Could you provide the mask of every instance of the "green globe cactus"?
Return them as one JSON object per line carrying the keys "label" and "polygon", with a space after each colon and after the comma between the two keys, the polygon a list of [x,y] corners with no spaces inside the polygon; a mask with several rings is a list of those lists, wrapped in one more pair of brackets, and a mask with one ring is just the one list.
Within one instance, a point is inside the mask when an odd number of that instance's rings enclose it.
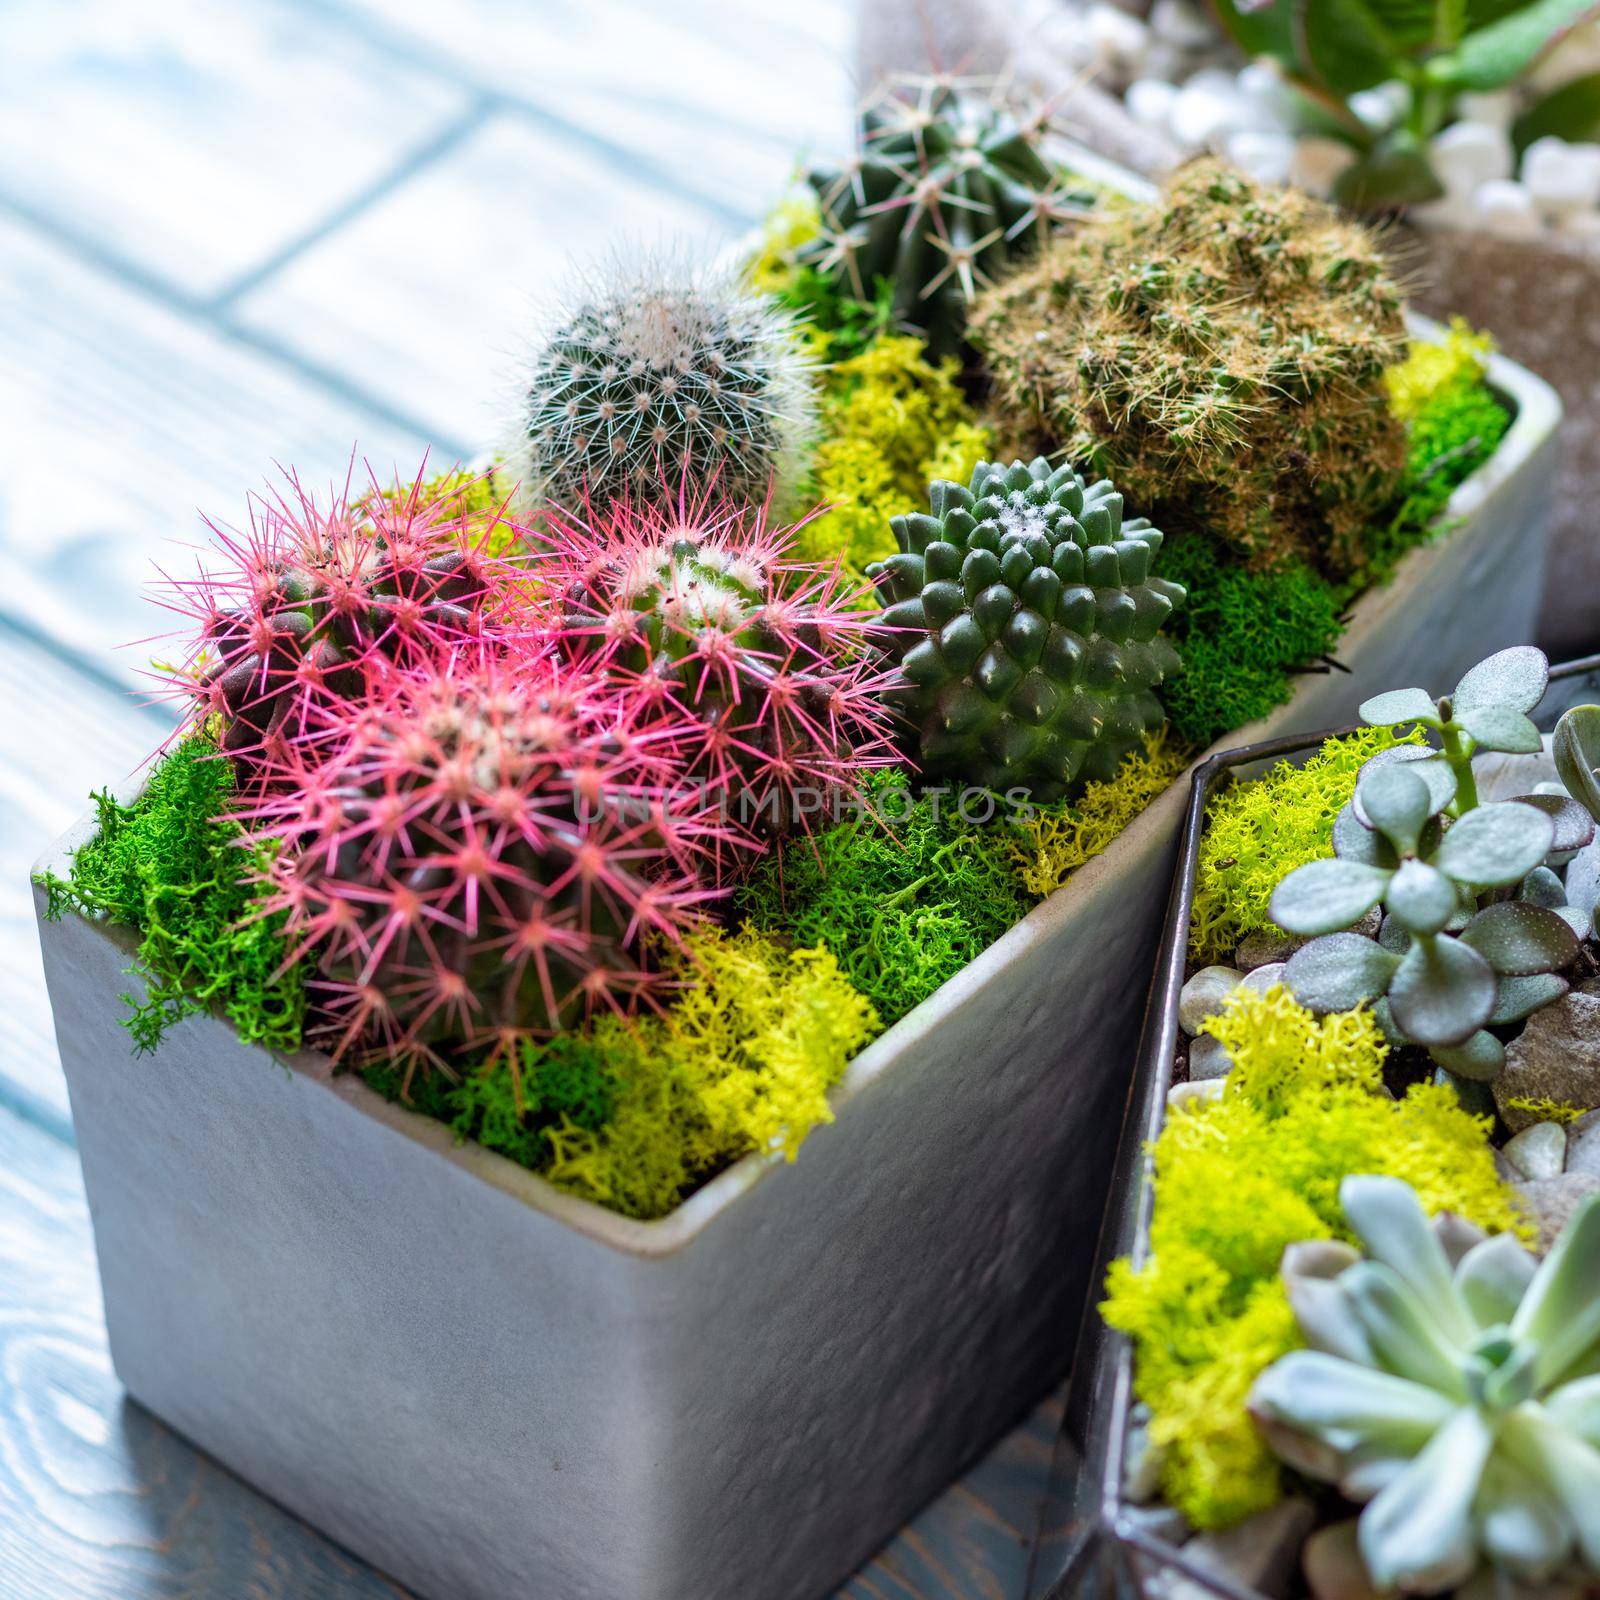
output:
{"label": "green globe cactus", "polygon": [[1391,411],[1382,374],[1406,348],[1400,296],[1374,237],[1306,195],[1266,190],[1218,162],[1204,159],[1183,168],[1157,202],[1109,207],[1046,246],[1039,258],[981,295],[972,310],[971,334],[995,378],[991,417],[998,438],[1056,449],[1106,475],[1168,526],[1196,528],[1221,541],[1252,567],[1266,571],[1295,556],[1338,578],[1361,569],[1381,511],[1400,485],[1407,453],[1404,427]]}
{"label": "green globe cactus", "polygon": [[1583,1593],[1600,1577],[1600,1208],[1600,1195],[1581,1203],[1541,1264],[1512,1234],[1487,1235],[1456,1217],[1430,1224],[1414,1190],[1396,1178],[1352,1175],[1339,1189],[1346,1219],[1367,1253],[1327,1240],[1289,1247],[1281,1274],[1307,1348],[1280,1358],[1255,1382],[1248,1406],[1269,1445],[1291,1466],[1363,1504],[1354,1540],[1374,1593],[1439,1594],[1484,1576],[1493,1594],[1519,1594],[1518,1585],[1567,1585],[1544,1592]]}
{"label": "green globe cactus", "polygon": [[940,480],[930,486],[931,514],[913,513],[891,521],[901,552],[867,569],[887,602],[882,618],[887,649],[899,672],[884,694],[909,723],[923,774],[999,791],[1025,787],[1040,804],[1059,798],[1087,781],[1111,779],[1124,756],[1166,720],[1154,689],[1179,665],[1176,651],[1159,630],[1186,592],[1150,572],[1163,535],[1144,518],[1122,519],[1122,498],[1107,481],[1087,486],[1069,465],[1053,468],[1042,457],[1030,463],[978,463],[968,487]]}
{"label": "green globe cactus", "polygon": [[748,292],[733,272],[706,271],[678,261],[644,258],[591,283],[557,311],[526,372],[515,427],[504,454],[528,502],[602,510],[616,503],[671,504],[683,489],[711,488],[729,500],[754,505],[785,495],[798,477],[814,423],[813,364],[795,333],[790,316],[768,297]]}
{"label": "green globe cactus", "polygon": [[968,305],[981,289],[1033,248],[1058,221],[1084,211],[1086,200],[1067,191],[1039,151],[1049,123],[1043,110],[1021,121],[997,101],[958,87],[950,77],[931,77],[883,86],[863,109],[860,150],[843,168],[817,168],[806,174],[820,204],[821,234],[801,251],[800,259],[831,277],[846,296],[869,301],[880,279],[893,285],[892,312],[898,321],[923,329],[934,353],[950,354],[960,346]]}

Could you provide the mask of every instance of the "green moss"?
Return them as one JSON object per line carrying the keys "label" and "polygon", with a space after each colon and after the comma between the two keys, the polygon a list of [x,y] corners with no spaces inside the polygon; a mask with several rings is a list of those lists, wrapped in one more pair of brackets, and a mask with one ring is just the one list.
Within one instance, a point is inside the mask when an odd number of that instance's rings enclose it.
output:
{"label": "green moss", "polygon": [[1381,1091],[1386,1049],[1374,1019],[1365,1011],[1315,1018],[1279,986],[1263,994],[1241,990],[1205,1028],[1226,1046],[1235,1064],[1221,1099],[1170,1115],[1153,1150],[1156,1190],[1148,1260],[1137,1270],[1127,1259],[1116,1263],[1108,1279],[1104,1316],[1136,1341],[1136,1392],[1152,1409],[1151,1438],[1161,1456],[1163,1493],[1199,1529],[1226,1527],[1273,1503],[1282,1493],[1281,1471],[1243,1407],[1254,1377],[1300,1341],[1277,1275],[1283,1249],[1301,1239],[1349,1237],[1338,1199],[1339,1184],[1350,1172],[1395,1175],[1414,1185],[1430,1215],[1447,1209],[1490,1231],[1527,1231],[1511,1191],[1499,1181],[1487,1137],[1491,1120],[1466,1114],[1449,1086],[1417,1085],[1398,1101]]}
{"label": "green moss", "polygon": [[1216,794],[1209,803],[1198,863],[1190,936],[1190,958],[1202,964],[1227,959],[1244,936],[1273,927],[1268,911],[1271,895],[1283,877],[1294,868],[1329,854],[1334,819],[1353,794],[1360,768],[1373,755],[1398,743],[1422,743],[1424,735],[1417,729],[1398,739],[1390,729],[1367,729],[1329,741],[1302,766],[1285,759],[1260,779],[1237,784]]}
{"label": "green moss", "polygon": [[143,983],[144,997],[124,996],[131,1013],[124,1021],[141,1053],[153,1050],[169,1028],[188,1015],[220,1007],[245,1042],[285,1051],[299,1048],[305,1009],[302,971],[279,972],[287,954],[279,918],[256,915],[257,881],[271,863],[271,846],[246,844],[239,826],[225,817],[233,790],[233,768],[208,739],[193,735],[162,759],[132,806],[122,806],[107,791],[94,795],[99,823],[95,837],[74,854],[68,879],[51,874],[40,878],[48,893],[47,916],[54,918],[71,911],[139,930],[136,974]]}
{"label": "green moss", "polygon": [[[934,791],[911,801],[904,773],[886,770],[867,780],[867,810],[809,837],[793,838],[763,861],[738,896],[739,910],[760,928],[776,931],[800,945],[820,945],[831,951],[853,986],[868,998],[886,1026],[901,1018],[998,939],[1029,907],[1017,876],[1006,828],[962,819],[951,791]],[[975,820],[982,810],[975,801],[967,810]]]}
{"label": "green moss", "polygon": [[842,554],[847,569],[860,579],[869,562],[893,553],[896,547],[889,521],[895,515],[925,508],[928,482],[940,477],[965,483],[990,446],[988,432],[979,426],[956,381],[960,365],[953,358],[931,364],[919,338],[885,335],[828,373],[821,408],[821,438],[812,459],[811,497],[829,508],[800,528],[795,545],[803,559],[827,564]]}

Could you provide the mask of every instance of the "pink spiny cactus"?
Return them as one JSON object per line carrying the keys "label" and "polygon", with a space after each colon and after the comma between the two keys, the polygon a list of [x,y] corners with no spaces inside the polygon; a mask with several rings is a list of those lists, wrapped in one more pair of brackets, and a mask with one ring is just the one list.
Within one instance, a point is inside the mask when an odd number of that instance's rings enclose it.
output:
{"label": "pink spiny cactus", "polygon": [[616,502],[593,524],[564,521],[538,571],[551,605],[562,608],[553,634],[570,655],[591,659],[642,702],[645,724],[668,741],[685,782],[697,786],[744,835],[745,845],[829,817],[837,800],[857,795],[861,773],[895,759],[869,637],[874,614],[855,609],[838,567],[824,569],[789,559],[794,529],[772,526],[765,508],[752,509],[683,489],[665,505]]}
{"label": "pink spiny cactus", "polygon": [[655,936],[673,939],[694,921],[700,899],[691,861],[713,833],[701,818],[675,808],[666,773],[626,703],[607,687],[542,647],[496,641],[372,676],[361,700],[323,703],[272,760],[266,793],[243,808],[250,827],[282,844],[262,912],[284,911],[293,960],[315,958],[321,981],[321,1038],[336,1054],[449,1064],[464,1052],[508,1051],[521,1039],[549,1036],[604,1008],[625,1013],[650,997],[657,984],[645,948]]}
{"label": "pink spiny cactus", "polygon": [[188,579],[170,580],[158,599],[194,624],[185,659],[166,681],[191,702],[194,721],[221,716],[223,749],[235,757],[246,788],[311,725],[316,707],[359,695],[377,669],[428,660],[442,649],[510,625],[512,585],[527,572],[487,553],[459,498],[432,498],[420,471],[412,486],[351,500],[348,487],[323,506],[289,473],[285,491],[251,499],[248,530],[233,531],[209,522],[219,557]]}

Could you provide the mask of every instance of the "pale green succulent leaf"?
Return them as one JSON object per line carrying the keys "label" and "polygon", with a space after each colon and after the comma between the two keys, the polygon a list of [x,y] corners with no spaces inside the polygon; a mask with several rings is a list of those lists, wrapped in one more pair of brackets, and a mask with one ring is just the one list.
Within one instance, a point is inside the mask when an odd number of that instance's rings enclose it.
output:
{"label": "pale green succulent leaf", "polygon": [[1542,812],[1516,801],[1481,805],[1456,821],[1433,852],[1430,863],[1458,882],[1485,888],[1519,883],[1549,853],[1554,837],[1554,822]]}
{"label": "pale green succulent leaf", "polygon": [[1501,1424],[1502,1447],[1527,1476],[1541,1483],[1547,1495],[1561,1507],[1575,1532],[1580,1560],[1591,1573],[1600,1573],[1600,1516],[1595,1515],[1600,1503],[1600,1450],[1582,1438],[1560,1427],[1543,1409],[1526,1405],[1507,1416]]}
{"label": "pale green succulent leaf", "polygon": [[1543,973],[1523,977],[1505,977],[1500,979],[1495,1007],[1489,1019],[1490,1026],[1498,1026],[1521,1020],[1567,993],[1569,982],[1555,973]]}
{"label": "pale green succulent leaf", "polygon": [[1361,721],[1375,727],[1387,727],[1415,723],[1437,729],[1442,725],[1438,707],[1434,699],[1419,687],[1384,692],[1361,703],[1357,714]]}
{"label": "pale green succulent leaf", "polygon": [[1596,770],[1600,765],[1600,705],[1583,705],[1570,708],[1558,720],[1552,739],[1552,751],[1559,776],[1568,793],[1596,819],[1600,821],[1600,778]]}
{"label": "pale green succulent leaf", "polygon": [[1413,943],[1401,961],[1386,994],[1396,1026],[1412,1041],[1429,1047],[1460,1045],[1484,1025],[1494,1010],[1496,995],[1496,977],[1487,960],[1474,950],[1447,936]]}
{"label": "pale green succulent leaf", "polygon": [[1544,1403],[1547,1414],[1556,1425],[1600,1449],[1600,1375],[1590,1375],[1562,1385],[1545,1397]]}
{"label": "pale green succulent leaf", "polygon": [[1432,1321],[1449,1337],[1463,1341],[1471,1336],[1472,1323],[1455,1287],[1453,1267],[1413,1188],[1401,1179],[1378,1175],[1356,1174],[1342,1179],[1338,1197],[1347,1220],[1364,1245],[1368,1260],[1384,1265],[1417,1295]]}
{"label": "pale green succulent leaf", "polygon": [[1505,1067],[1506,1055],[1504,1044],[1490,1032],[1480,1029],[1458,1045],[1432,1045],[1429,1050],[1431,1059],[1459,1079],[1478,1084],[1490,1083],[1498,1077]]}
{"label": "pale green succulent leaf", "polygon": [[1565,905],[1565,891],[1560,877],[1546,865],[1534,868],[1524,879],[1517,889],[1517,900],[1553,909],[1557,909]]}
{"label": "pale green succulent leaf", "polygon": [[1520,901],[1506,901],[1492,905],[1475,915],[1459,936],[1461,942],[1478,951],[1501,976],[1526,976],[1557,971],[1569,965],[1578,955],[1579,940],[1569,922],[1552,909]]}
{"label": "pale green succulent leaf", "polygon": [[1542,741],[1537,726],[1524,714],[1508,707],[1491,705],[1462,711],[1455,719],[1457,724],[1473,737],[1479,747],[1485,750],[1508,753],[1536,753],[1541,749]]}
{"label": "pale green succulent leaf", "polygon": [[1391,766],[1404,765],[1428,785],[1434,813],[1443,811],[1455,797],[1457,782],[1453,771],[1438,753],[1426,747],[1402,745],[1379,752],[1363,764],[1359,774],[1353,805],[1357,819],[1370,825],[1360,799],[1361,787],[1371,774]]}
{"label": "pale green succulent leaf", "polygon": [[1348,1271],[1340,1283],[1378,1361],[1387,1372],[1435,1390],[1447,1398],[1461,1403],[1467,1394],[1458,1363],[1456,1345],[1430,1307],[1391,1266],[1368,1259]]}
{"label": "pale green succulent leaf", "polygon": [[1403,1472],[1391,1480],[1363,1512],[1358,1523],[1358,1545],[1370,1577],[1378,1589],[1437,1594],[1469,1579],[1479,1561],[1472,1511],[1474,1499],[1495,1438],[1488,1424],[1474,1408],[1464,1406],[1456,1410]]}
{"label": "pale green succulent leaf", "polygon": [[1497,652],[1471,668],[1458,683],[1451,700],[1453,713],[1492,707],[1502,707],[1526,714],[1532,712],[1543,698],[1549,678],[1548,662],[1544,652],[1533,646],[1516,646]]}
{"label": "pale green succulent leaf", "polygon": [[1258,1378],[1249,1395],[1250,1412],[1335,1445],[1344,1445],[1352,1435],[1361,1440],[1384,1441],[1388,1450],[1420,1450],[1457,1407],[1428,1385],[1412,1382],[1388,1372],[1369,1369],[1321,1351],[1302,1350],[1283,1356]]}
{"label": "pale green succulent leaf", "polygon": [[1379,768],[1362,779],[1358,789],[1361,811],[1368,823],[1386,836],[1397,851],[1403,854],[1415,853],[1421,831],[1432,812],[1430,791],[1424,779],[1411,768],[1416,764],[1395,763]]}
{"label": "pale green succulent leaf", "polygon": [[1564,30],[1579,22],[1593,9],[1593,0],[1531,0],[1464,37],[1453,57],[1449,80],[1453,87],[1483,92],[1504,88],[1519,79]]}
{"label": "pale green succulent leaf", "polygon": [[1592,1355],[1600,1341],[1600,1194],[1592,1194],[1579,1204],[1541,1264],[1510,1326],[1514,1337],[1534,1342],[1540,1347],[1539,1382],[1541,1389],[1559,1383],[1567,1372]]}
{"label": "pale green succulent leaf", "polygon": [[1399,864],[1394,849],[1382,835],[1362,823],[1356,814],[1353,803],[1347,803],[1336,816],[1332,830],[1332,843],[1335,857],[1391,871]]}
{"label": "pale green succulent leaf", "polygon": [[1291,954],[1284,976],[1298,1003],[1319,1014],[1349,1010],[1384,993],[1401,959],[1372,940],[1352,932],[1339,932],[1316,939]]}
{"label": "pale green succulent leaf", "polygon": [[1413,859],[1402,861],[1385,891],[1384,902],[1387,912],[1408,932],[1414,935],[1431,935],[1442,931],[1459,908],[1458,887],[1449,877],[1426,863]]}
{"label": "pale green succulent leaf", "polygon": [[1595,825],[1587,810],[1569,795],[1545,794],[1515,796],[1516,803],[1529,805],[1544,812],[1551,817],[1555,830],[1550,852],[1557,856],[1580,850],[1594,838]]}
{"label": "pale green succulent leaf", "polygon": [[1311,935],[1327,934],[1346,927],[1358,920],[1380,900],[1391,876],[1387,871],[1336,857],[1311,862],[1292,871],[1275,889],[1268,911],[1274,921],[1287,932]]}
{"label": "pale green succulent leaf", "polygon": [[1543,1580],[1568,1558],[1573,1544],[1573,1529],[1560,1504],[1554,1503],[1543,1485],[1520,1470],[1502,1452],[1490,1456],[1478,1494],[1476,1509],[1479,1537],[1485,1554],[1495,1566],[1516,1579]]}
{"label": "pale green succulent leaf", "polygon": [[1511,1322],[1537,1269],[1537,1260],[1512,1234],[1504,1233],[1489,1237],[1471,1249],[1456,1268],[1455,1277],[1456,1288],[1472,1319],[1481,1330]]}

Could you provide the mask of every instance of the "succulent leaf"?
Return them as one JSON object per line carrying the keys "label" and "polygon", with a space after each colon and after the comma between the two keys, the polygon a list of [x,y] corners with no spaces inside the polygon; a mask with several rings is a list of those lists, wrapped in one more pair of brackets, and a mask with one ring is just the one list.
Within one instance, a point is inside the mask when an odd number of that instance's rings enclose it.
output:
{"label": "succulent leaf", "polygon": [[1533,646],[1516,646],[1498,652],[1473,666],[1461,679],[1450,699],[1453,713],[1498,708],[1530,714],[1542,699],[1548,685],[1548,662],[1544,652]]}
{"label": "succulent leaf", "polygon": [[1450,828],[1431,857],[1431,864],[1460,883],[1480,888],[1505,886],[1518,883],[1549,854],[1556,834],[1553,819],[1532,807],[1512,801],[1480,806],[1462,816]]}
{"label": "succulent leaf", "polygon": [[1299,1003],[1319,1014],[1343,1012],[1385,994],[1401,958],[1370,939],[1351,932],[1338,932],[1314,939],[1291,955],[1284,976]]}
{"label": "succulent leaf", "polygon": [[1416,935],[1433,935],[1444,929],[1459,908],[1459,898],[1456,885],[1440,871],[1424,862],[1409,859],[1403,861],[1391,879],[1384,896],[1386,910],[1407,932]]}
{"label": "succulent leaf", "polygon": [[1424,746],[1400,745],[1381,752],[1364,764],[1353,804],[1357,817],[1364,822],[1368,820],[1360,799],[1360,789],[1369,776],[1391,765],[1406,765],[1428,785],[1433,813],[1441,812],[1455,799],[1457,782],[1454,772],[1431,748]]}
{"label": "succulent leaf", "polygon": [[1440,727],[1439,708],[1433,698],[1420,688],[1409,688],[1382,693],[1363,702],[1357,712],[1359,719],[1369,725],[1387,727],[1415,723],[1432,728]]}
{"label": "succulent leaf", "polygon": [[1586,808],[1592,818],[1600,822],[1600,778],[1596,769],[1600,762],[1600,706],[1585,705],[1569,708],[1558,720],[1552,739],[1552,751],[1560,778],[1571,796]]}
{"label": "succulent leaf", "polygon": [[1270,910],[1274,921],[1287,932],[1308,935],[1328,934],[1349,927],[1382,899],[1392,877],[1391,872],[1345,859],[1333,858],[1305,864],[1289,874],[1273,894]]}
{"label": "succulent leaf", "polygon": [[1570,924],[1552,909],[1522,901],[1510,901],[1493,904],[1478,912],[1459,936],[1461,942],[1480,952],[1499,975],[1522,977],[1552,972],[1570,964],[1578,955],[1579,941]]}
{"label": "succulent leaf", "polygon": [[1398,853],[1408,855],[1416,853],[1422,829],[1434,809],[1428,784],[1414,769],[1415,763],[1389,763],[1368,773],[1359,784],[1357,793],[1361,807],[1370,825],[1385,835]]}
{"label": "succulent leaf", "polygon": [[1510,753],[1537,753],[1541,748],[1541,736],[1535,724],[1521,712],[1501,705],[1488,705],[1460,711],[1454,719],[1457,725],[1471,735],[1481,749]]}
{"label": "succulent leaf", "polygon": [[1415,941],[1402,958],[1386,995],[1396,1024],[1411,1040],[1426,1046],[1458,1046],[1483,1026],[1493,1012],[1496,993],[1496,977],[1486,958],[1449,936]]}

